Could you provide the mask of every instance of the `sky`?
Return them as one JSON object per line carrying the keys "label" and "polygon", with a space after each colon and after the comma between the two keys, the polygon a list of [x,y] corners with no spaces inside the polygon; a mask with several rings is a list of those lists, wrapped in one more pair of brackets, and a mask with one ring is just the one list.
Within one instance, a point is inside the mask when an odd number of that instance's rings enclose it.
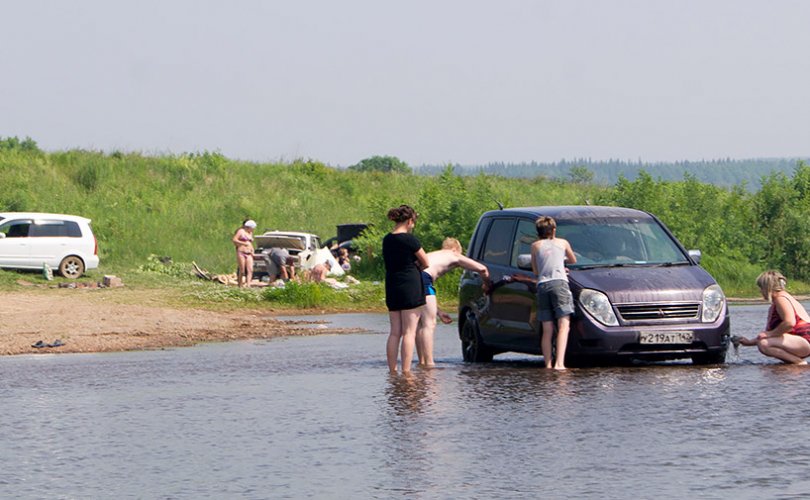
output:
{"label": "sky", "polygon": [[335,166],[348,166],[374,155],[394,155],[412,166],[439,164],[481,165],[491,162],[550,162],[568,159],[665,161],[810,156],[810,2],[799,0],[410,0],[405,3],[379,0],[229,0],[0,0],[0,137],[31,137],[45,150],[83,149],[164,154],[217,151],[231,158],[261,162],[313,159]]}

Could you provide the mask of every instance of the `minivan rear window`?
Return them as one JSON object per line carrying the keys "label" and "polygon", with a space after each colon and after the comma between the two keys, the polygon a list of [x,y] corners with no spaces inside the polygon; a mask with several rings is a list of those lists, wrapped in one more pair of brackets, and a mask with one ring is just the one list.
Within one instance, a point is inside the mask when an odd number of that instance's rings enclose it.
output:
{"label": "minivan rear window", "polygon": [[31,226],[29,236],[32,237],[81,237],[81,231],[78,224],[73,221],[48,220],[46,221],[37,221]]}

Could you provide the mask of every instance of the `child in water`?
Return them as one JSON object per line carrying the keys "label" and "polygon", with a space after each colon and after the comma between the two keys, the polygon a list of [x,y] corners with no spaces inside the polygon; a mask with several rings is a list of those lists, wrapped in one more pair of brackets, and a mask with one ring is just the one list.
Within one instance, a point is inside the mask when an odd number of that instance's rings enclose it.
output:
{"label": "child in water", "polygon": [[572,264],[576,263],[576,258],[568,240],[556,237],[556,222],[552,217],[541,216],[534,222],[539,239],[531,245],[531,262],[533,271],[537,276],[537,319],[542,322],[541,348],[546,368],[552,368],[552,340],[555,318],[557,325],[557,347],[556,358],[553,363],[553,369],[565,370],[564,361],[570,325],[570,317],[574,312],[574,304],[568,281],[565,263]]}

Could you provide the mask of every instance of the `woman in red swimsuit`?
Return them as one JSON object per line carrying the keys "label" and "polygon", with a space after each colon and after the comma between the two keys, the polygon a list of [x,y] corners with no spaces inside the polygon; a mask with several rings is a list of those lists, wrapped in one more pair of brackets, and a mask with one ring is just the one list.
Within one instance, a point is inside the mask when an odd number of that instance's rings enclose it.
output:
{"label": "woman in red swimsuit", "polygon": [[787,363],[806,365],[805,357],[810,356],[810,316],[805,309],[795,298],[785,291],[786,279],[782,274],[776,271],[766,271],[757,278],[757,282],[763,297],[771,302],[766,329],[752,339],[740,338],[740,344],[748,346],[756,345],[762,354],[779,359]]}
{"label": "woman in red swimsuit", "polygon": [[245,286],[249,286],[252,280],[253,268],[253,233],[257,223],[249,219],[244,221],[242,226],[236,231],[232,239],[234,246],[235,244],[238,269],[237,270],[237,282],[239,287]]}

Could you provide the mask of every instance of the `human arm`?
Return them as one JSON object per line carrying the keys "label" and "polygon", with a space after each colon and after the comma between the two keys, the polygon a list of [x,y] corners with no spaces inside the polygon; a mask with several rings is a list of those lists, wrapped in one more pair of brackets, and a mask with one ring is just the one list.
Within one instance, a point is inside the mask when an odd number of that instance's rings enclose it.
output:
{"label": "human arm", "polygon": [[429,263],[427,255],[423,248],[420,247],[415,253],[415,255],[419,269],[423,270],[429,267]]}
{"label": "human arm", "polygon": [[577,260],[576,256],[570,244],[567,240],[564,240],[565,245],[564,245],[566,261],[565,263],[568,265],[575,264]]}
{"label": "human arm", "polygon": [[484,265],[472,259],[462,255],[459,255],[457,258],[456,264],[460,267],[467,270],[477,272],[485,281],[489,281],[489,272],[488,268]]}
{"label": "human arm", "polygon": [[253,247],[251,243],[253,239],[251,235],[246,231],[242,227],[236,231],[232,239],[232,241],[237,249],[244,248],[248,248],[252,250]]}
{"label": "human arm", "polygon": [[240,247],[243,243],[240,239],[241,233],[243,232],[241,228],[235,232],[233,238],[232,236],[232,241],[236,247]]}

